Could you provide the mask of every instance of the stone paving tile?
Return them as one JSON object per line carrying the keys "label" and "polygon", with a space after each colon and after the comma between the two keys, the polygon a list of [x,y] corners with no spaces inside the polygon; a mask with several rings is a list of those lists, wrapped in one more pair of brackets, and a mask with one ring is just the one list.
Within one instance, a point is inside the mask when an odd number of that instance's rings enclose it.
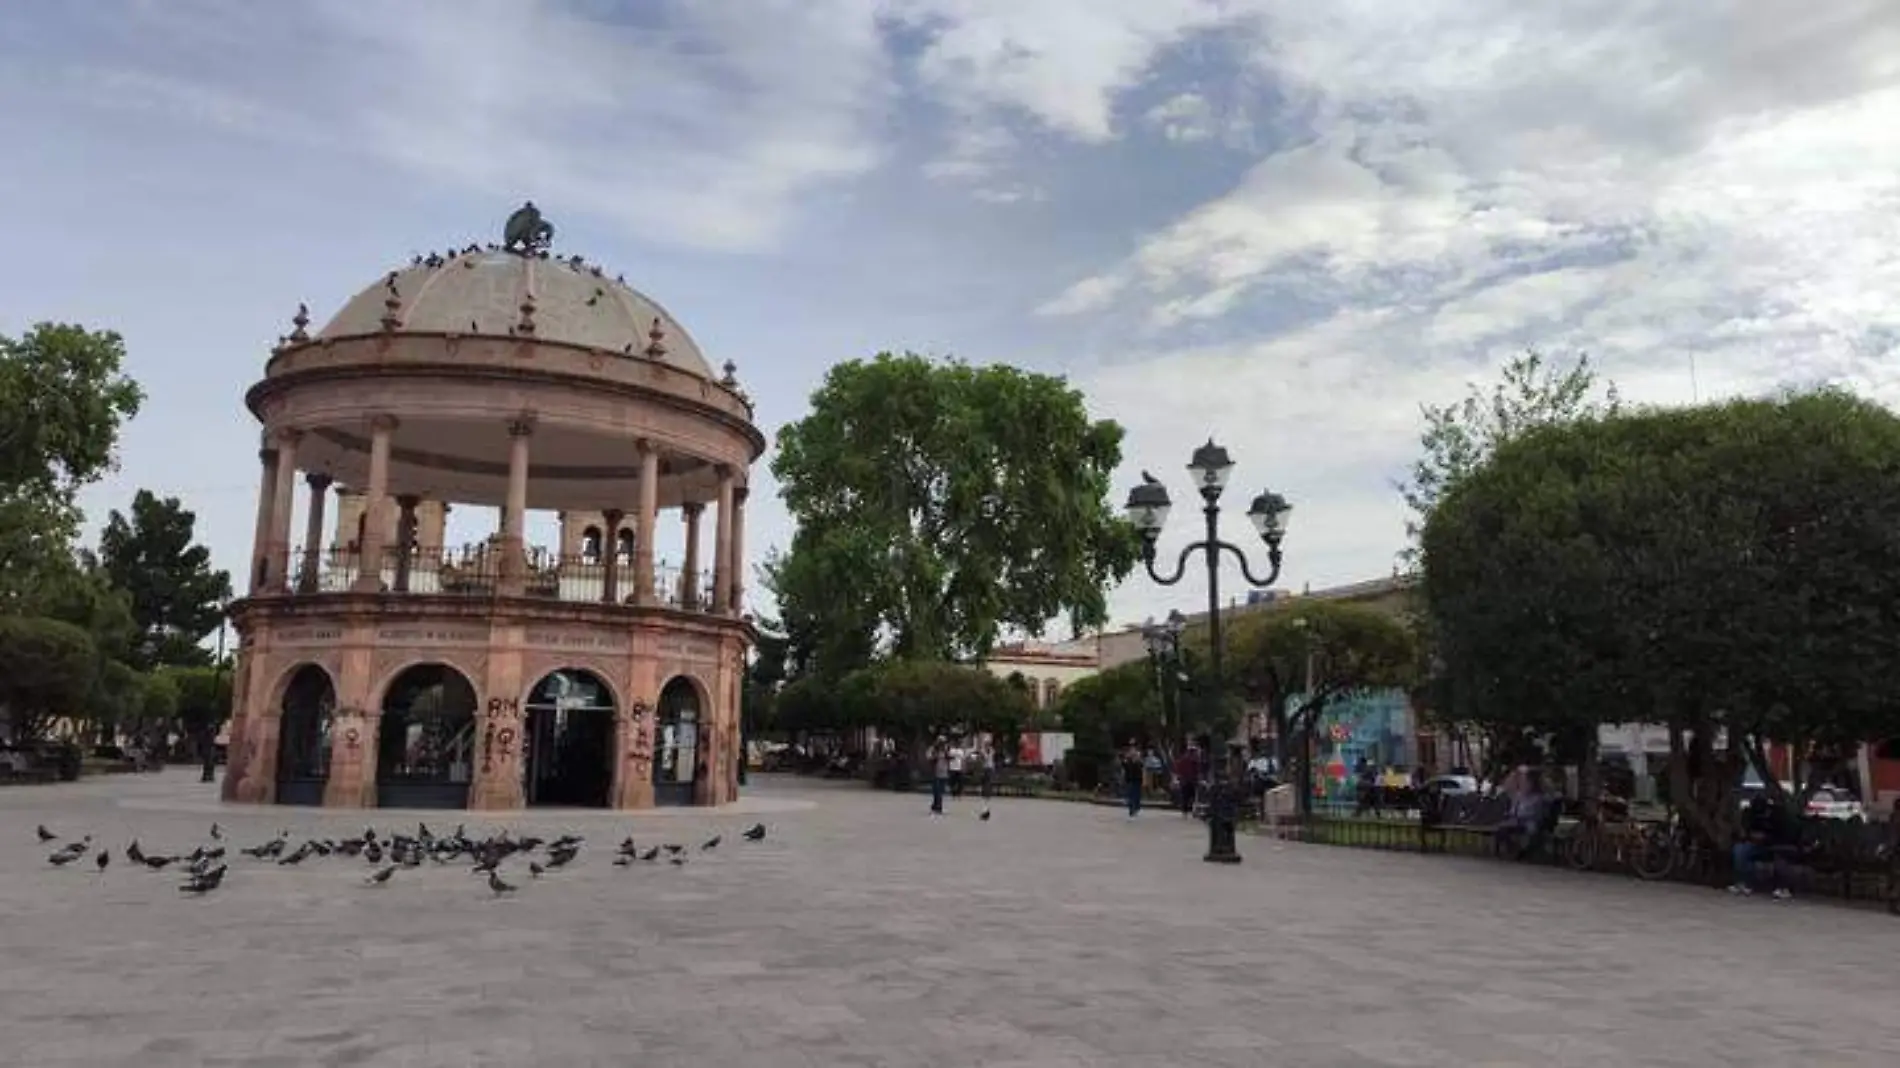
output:
{"label": "stone paving tile", "polygon": [[[1318,1066],[1825,1065],[1829,1068],[1900,1064],[1900,1011],[1890,993],[1900,922],[1876,913],[1464,860],[1246,840],[1238,869],[1201,864],[1198,827],[1161,812],[1127,823],[1110,808],[1003,800],[984,824],[969,801],[933,821],[919,799],[802,780],[757,785],[743,812],[640,814],[549,812],[467,819],[472,832],[507,825],[588,834],[590,847],[572,869],[531,881],[521,863],[507,866],[521,892],[498,900],[460,866],[401,871],[388,887],[363,885],[363,862],[314,858],[298,869],[236,858],[226,888],[204,900],[178,895],[175,876],[129,869],[120,851],[134,834],[152,851],[189,850],[216,817],[236,845],[259,841],[281,828],[335,836],[375,825],[411,829],[415,814],[220,807],[188,772],[0,791],[0,1065],[511,1066],[554,1060],[569,1066],[1124,1068],[1292,1064]],[[719,829],[728,841],[684,866],[610,867],[607,854],[620,837],[696,842]],[[31,831],[36,822],[113,846],[112,868],[50,868]],[[742,843],[731,833],[758,818],[773,829],[765,843]],[[424,815],[445,830],[460,814]]]}

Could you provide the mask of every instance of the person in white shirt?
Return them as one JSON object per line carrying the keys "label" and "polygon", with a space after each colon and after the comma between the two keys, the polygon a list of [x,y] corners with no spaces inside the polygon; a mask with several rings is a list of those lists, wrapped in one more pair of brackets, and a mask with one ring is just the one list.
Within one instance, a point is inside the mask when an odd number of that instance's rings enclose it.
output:
{"label": "person in white shirt", "polygon": [[952,798],[960,799],[963,793],[967,755],[961,744],[951,748],[949,755],[949,785]]}

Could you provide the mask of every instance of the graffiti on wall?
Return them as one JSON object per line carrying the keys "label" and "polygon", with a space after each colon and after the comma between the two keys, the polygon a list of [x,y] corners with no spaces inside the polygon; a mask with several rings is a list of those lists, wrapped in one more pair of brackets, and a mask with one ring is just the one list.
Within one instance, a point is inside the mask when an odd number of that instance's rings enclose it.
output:
{"label": "graffiti on wall", "polygon": [[1393,689],[1335,698],[1321,716],[1315,734],[1314,787],[1317,798],[1349,803],[1354,797],[1356,774],[1362,763],[1378,768],[1392,767],[1409,768],[1416,760],[1416,733],[1414,716],[1404,691]]}

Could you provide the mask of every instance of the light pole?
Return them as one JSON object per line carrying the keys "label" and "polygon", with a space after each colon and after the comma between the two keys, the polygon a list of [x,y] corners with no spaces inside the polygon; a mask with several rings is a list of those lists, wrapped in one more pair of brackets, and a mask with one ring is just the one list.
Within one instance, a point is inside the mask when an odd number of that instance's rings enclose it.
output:
{"label": "light pole", "polygon": [[[1254,498],[1246,515],[1267,546],[1270,569],[1264,577],[1254,576],[1243,550],[1218,538],[1219,500],[1233,466],[1226,450],[1210,440],[1192,454],[1188,468],[1202,499],[1206,536],[1182,549],[1172,576],[1164,576],[1155,567],[1157,541],[1172,504],[1165,486],[1144,470],[1143,483],[1130,491],[1126,506],[1127,517],[1140,535],[1143,562],[1150,577],[1160,585],[1171,586],[1182,581],[1190,555],[1202,552],[1207,568],[1210,663],[1213,694],[1218,701],[1223,693],[1223,654],[1219,586],[1219,563],[1223,553],[1231,553],[1238,561],[1246,582],[1256,588],[1268,586],[1279,577],[1282,556],[1281,545],[1291,507],[1284,497],[1269,490]],[[1208,810],[1209,846],[1205,862],[1234,864],[1241,861],[1235,842],[1236,803],[1228,784],[1225,744],[1220,754],[1208,754],[1214,768]]]}
{"label": "light pole", "polygon": [[1185,628],[1186,618],[1177,610],[1172,610],[1164,622],[1157,623],[1150,619],[1141,631],[1155,673],[1171,755],[1176,755],[1184,749],[1183,726],[1178,715],[1177,683],[1180,666],[1180,638]]}

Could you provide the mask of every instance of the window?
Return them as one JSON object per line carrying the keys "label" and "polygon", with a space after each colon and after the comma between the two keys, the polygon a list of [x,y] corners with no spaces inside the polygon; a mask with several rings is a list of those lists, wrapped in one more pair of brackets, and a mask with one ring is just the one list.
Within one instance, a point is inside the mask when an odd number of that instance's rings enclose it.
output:
{"label": "window", "polygon": [[580,550],[583,563],[592,564],[600,563],[602,559],[602,533],[599,527],[589,526],[583,530]]}

